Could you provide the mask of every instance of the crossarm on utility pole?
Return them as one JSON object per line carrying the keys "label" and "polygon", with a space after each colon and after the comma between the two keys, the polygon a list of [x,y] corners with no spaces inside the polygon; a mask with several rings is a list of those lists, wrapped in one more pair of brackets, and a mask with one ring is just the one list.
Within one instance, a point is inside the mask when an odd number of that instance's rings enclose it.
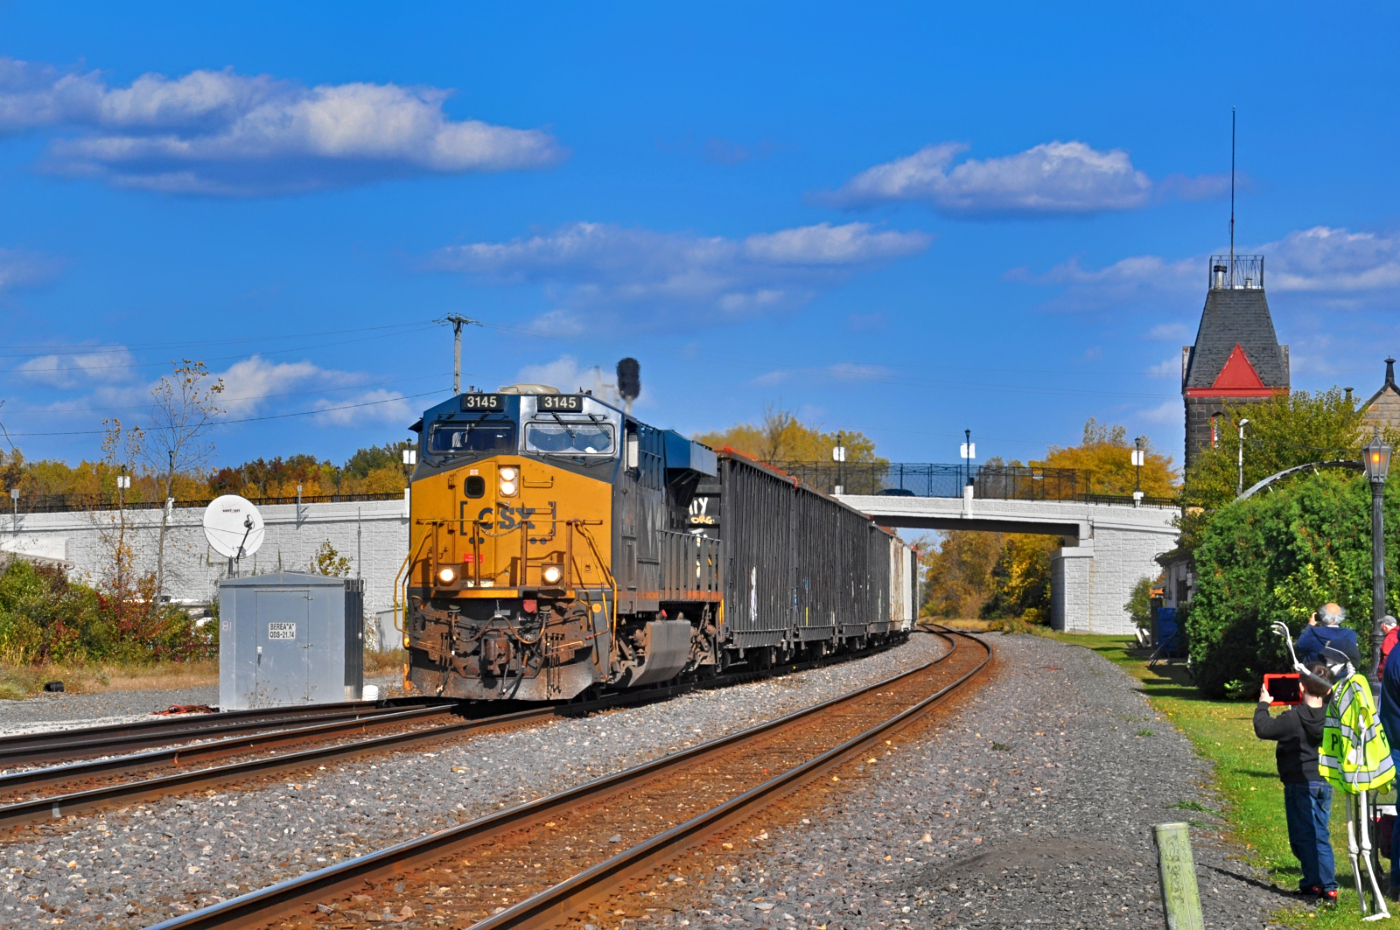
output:
{"label": "crossarm on utility pole", "polygon": [[473,320],[457,314],[450,314],[438,322],[444,322],[452,324],[454,331],[454,357],[453,390],[454,396],[460,395],[461,365],[461,332],[464,325],[483,325],[480,321]]}

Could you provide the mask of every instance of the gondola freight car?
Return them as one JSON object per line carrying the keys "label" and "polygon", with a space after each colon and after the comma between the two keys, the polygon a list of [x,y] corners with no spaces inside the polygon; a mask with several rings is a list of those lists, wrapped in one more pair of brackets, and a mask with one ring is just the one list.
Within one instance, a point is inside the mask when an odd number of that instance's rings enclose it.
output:
{"label": "gondola freight car", "polygon": [[427,411],[419,424],[419,459],[410,484],[410,552],[403,577],[408,676],[418,692],[465,699],[565,700],[592,689],[631,688],[693,675],[711,675],[735,665],[764,667],[800,658],[848,652],[906,637],[914,617],[914,561],[911,549],[866,516],[780,472],[730,451],[716,452],[673,431],[657,429],[586,393],[564,394],[543,385],[514,385],[492,393],[465,393]]}

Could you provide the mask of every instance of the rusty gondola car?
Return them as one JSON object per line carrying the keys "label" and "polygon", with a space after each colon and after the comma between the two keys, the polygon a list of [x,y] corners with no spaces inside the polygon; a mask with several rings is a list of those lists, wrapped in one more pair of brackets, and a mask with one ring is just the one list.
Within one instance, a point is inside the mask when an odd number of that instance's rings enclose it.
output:
{"label": "rusty gondola car", "polygon": [[419,424],[419,457],[410,485],[410,553],[401,578],[409,681],[417,692],[465,699],[566,700],[590,691],[639,687],[691,675],[710,676],[734,665],[763,667],[800,658],[846,652],[906,637],[914,619],[914,561],[911,549],[863,514],[781,473],[731,451],[716,452],[673,431],[653,427],[587,393],[565,394],[541,385],[517,385],[492,393],[465,393],[427,411]]}

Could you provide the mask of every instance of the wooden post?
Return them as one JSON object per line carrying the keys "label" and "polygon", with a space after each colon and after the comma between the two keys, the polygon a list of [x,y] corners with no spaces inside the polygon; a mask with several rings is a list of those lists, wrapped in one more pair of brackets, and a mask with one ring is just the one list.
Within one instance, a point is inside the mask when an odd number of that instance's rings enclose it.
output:
{"label": "wooden post", "polygon": [[1205,930],[1189,835],[1188,824],[1179,822],[1153,825],[1153,839],[1158,851],[1161,892],[1168,930]]}

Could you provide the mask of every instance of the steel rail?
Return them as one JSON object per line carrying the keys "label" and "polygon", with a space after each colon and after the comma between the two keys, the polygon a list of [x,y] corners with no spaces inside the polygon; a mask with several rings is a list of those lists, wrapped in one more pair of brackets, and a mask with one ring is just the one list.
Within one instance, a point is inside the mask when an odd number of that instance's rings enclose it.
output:
{"label": "steel rail", "polygon": [[379,707],[371,702],[355,702],[221,713],[177,720],[157,720],[56,731],[21,734],[0,738],[0,763],[6,766],[82,758],[169,744],[173,741],[202,738],[208,735],[281,728],[293,723],[342,719],[361,719],[434,703],[445,704],[450,702],[412,701],[397,706]]}
{"label": "steel rail", "polygon": [[[923,672],[951,657],[957,647],[919,667],[786,715],[592,781],[517,806],[298,876],[152,925],[148,930],[214,930],[220,928],[259,926],[290,909],[333,893],[358,888],[367,878],[393,875],[411,866],[439,860],[457,847],[501,835],[530,822],[546,818],[553,811],[565,811],[585,800],[594,800],[620,793],[665,772],[797,723]],[[977,670],[937,693],[941,696],[968,679]],[[908,709],[899,716],[907,718]]]}
{"label": "steel rail", "polygon": [[548,926],[576,914],[590,900],[625,881],[648,872],[705,841],[709,837],[743,821],[761,809],[840,764],[853,755],[913,721],[943,697],[975,676],[987,665],[993,654],[990,646],[966,634],[947,631],[978,643],[987,653],[975,667],[960,678],[889,719],[799,765],[679,825],[658,834],[569,879],[471,925],[467,930],[494,930]]}
{"label": "steel rail", "polygon": [[230,737],[90,761],[84,761],[28,770],[0,776],[0,797],[20,789],[33,789],[71,782],[82,778],[136,771],[163,764],[182,765],[242,752],[260,751],[314,739],[415,721],[420,718],[449,715],[453,712],[450,706],[416,707],[375,716],[357,716],[353,719]]}
{"label": "steel rail", "polygon": [[[843,656],[829,656],[765,669],[743,670],[703,681],[672,682],[634,691],[622,691],[597,698],[542,707],[289,754],[0,805],[0,828],[163,796],[184,789],[234,782],[251,774],[267,774],[326,758],[345,758],[455,733],[519,726],[536,721],[658,701],[703,688],[722,687],[812,668],[881,651],[879,647]],[[64,783],[86,775],[109,774],[146,767],[167,757],[171,762],[275,747],[317,736],[334,735],[333,730],[411,722],[410,716],[429,716],[452,713],[452,704],[439,704],[402,710],[386,709],[335,725],[326,724],[159,750],[155,752],[28,771],[0,777],[0,790]]]}
{"label": "steel rail", "polygon": [[124,783],[89,790],[19,802],[0,807],[0,828],[66,816],[73,813],[159,797],[195,786],[204,787],[241,782],[253,775],[265,775],[296,768],[328,759],[342,759],[472,731],[518,726],[555,717],[555,708],[549,707],[408,731],[346,743]]}

